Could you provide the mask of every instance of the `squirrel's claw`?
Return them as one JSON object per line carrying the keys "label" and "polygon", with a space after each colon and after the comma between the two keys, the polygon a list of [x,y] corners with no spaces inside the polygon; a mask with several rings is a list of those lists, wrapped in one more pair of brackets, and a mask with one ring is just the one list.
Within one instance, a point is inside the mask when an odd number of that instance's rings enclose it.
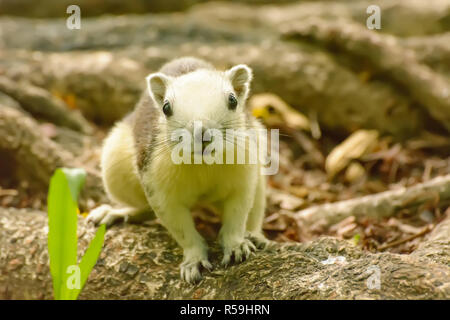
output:
{"label": "squirrel's claw", "polygon": [[249,258],[249,257],[256,249],[255,245],[248,239],[244,238],[241,242],[238,243],[233,246],[224,246],[224,256],[221,263],[224,266],[228,266],[231,260],[231,257],[234,256],[235,263],[236,262],[241,262]]}
{"label": "squirrel's claw", "polygon": [[181,264],[180,269],[180,274],[182,279],[187,282],[191,284],[197,283],[202,278],[200,270],[200,266],[202,266],[209,271],[213,270],[212,269],[212,266],[210,262],[206,259],[203,260],[190,262],[192,261],[186,261]]}
{"label": "squirrel's claw", "polygon": [[261,249],[263,250],[269,247],[270,241],[261,233],[255,233],[247,232],[246,237],[247,238],[255,245],[257,249]]}

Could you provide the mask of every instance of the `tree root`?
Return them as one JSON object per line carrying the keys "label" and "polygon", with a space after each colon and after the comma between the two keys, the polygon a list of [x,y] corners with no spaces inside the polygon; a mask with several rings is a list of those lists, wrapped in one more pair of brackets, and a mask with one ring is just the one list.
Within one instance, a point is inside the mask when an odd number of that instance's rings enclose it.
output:
{"label": "tree root", "polygon": [[[181,282],[179,275],[179,265],[182,259],[181,250],[159,224],[115,226],[108,230],[101,255],[79,299],[356,299],[447,299],[450,295],[449,238],[439,238],[441,231],[450,227],[450,218],[437,227],[418,251],[409,255],[386,253],[374,254],[362,251],[348,242],[329,238],[322,238],[307,244],[288,244],[272,243],[268,250],[258,252],[247,261],[224,269],[219,266],[221,255],[219,247],[214,245],[210,256],[214,266],[213,272],[204,272],[204,278],[198,285],[191,285]],[[0,208],[0,299],[52,299],[52,286],[48,263],[46,232],[47,218],[42,212]],[[80,217],[78,229],[82,236],[81,249],[85,249],[89,238],[93,236],[95,229]]]}
{"label": "tree root", "polygon": [[[252,67],[255,75],[251,90],[255,93],[272,92],[280,96],[289,104],[306,114],[313,110],[317,113],[319,122],[324,129],[347,131],[351,128],[365,127],[378,129],[382,133],[390,134],[401,138],[420,131],[424,121],[424,113],[419,109],[412,109],[409,100],[384,83],[362,83],[358,75],[338,65],[331,57],[302,50],[295,44],[276,42],[269,46],[262,44],[200,44],[188,42],[182,46],[174,45],[162,45],[157,47],[137,50],[127,49],[123,51],[86,53],[82,52],[55,53],[51,54],[42,53],[37,57],[25,52],[18,53],[14,51],[0,53],[0,59],[7,65],[21,65],[14,70],[4,69],[5,73],[20,79],[27,78],[35,84],[65,96],[73,96],[77,106],[83,113],[85,117],[98,123],[111,124],[131,111],[145,87],[144,79],[147,74],[160,68],[163,63],[177,56],[192,55],[209,60],[222,70],[238,63],[246,63]],[[31,80],[27,70],[34,69]]]}
{"label": "tree root", "polygon": [[[0,151],[5,152],[14,158],[16,172],[11,173],[11,176],[15,176],[17,180],[28,180],[33,187],[46,189],[54,170],[59,167],[82,167],[82,165],[76,161],[70,153],[58,144],[47,138],[42,136],[40,127],[32,118],[25,116],[21,111],[0,104]],[[105,200],[104,193],[101,186],[101,179],[98,173],[89,170],[85,188],[83,195],[92,199],[101,200]]]}
{"label": "tree root", "polygon": [[[438,41],[417,38],[413,45],[398,39],[393,49],[388,36],[374,32],[369,33],[382,40],[380,51],[390,64],[398,65],[392,79],[412,92],[413,100],[394,85],[381,81],[365,81],[357,74],[336,62],[334,58],[320,50],[313,51],[308,40],[294,45],[280,38],[280,28],[313,15],[325,22],[321,28],[327,29],[329,24],[345,25],[354,31],[353,22],[365,21],[367,1],[338,3],[301,3],[284,6],[270,5],[257,7],[240,4],[216,3],[196,6],[187,12],[179,15],[170,15],[98,18],[85,20],[82,29],[75,33],[65,28],[60,28],[60,21],[47,21],[0,19],[0,26],[4,31],[0,38],[0,47],[4,48],[4,54],[0,54],[0,71],[14,79],[26,79],[35,85],[71,98],[86,118],[102,124],[111,124],[131,110],[145,86],[143,79],[150,72],[156,71],[165,62],[180,55],[195,55],[212,61],[221,69],[237,63],[247,63],[255,70],[255,79],[252,88],[255,93],[268,92],[276,93],[292,106],[308,115],[313,110],[318,116],[318,120],[325,130],[353,131],[358,128],[376,129],[382,134],[389,134],[401,139],[421,131],[424,124],[434,127],[435,121],[430,123],[428,113],[437,118],[446,128],[446,99],[440,95],[446,87],[436,74],[418,60],[440,69],[446,65],[445,47]],[[421,35],[438,32],[445,27],[448,4],[435,1],[411,2],[400,0],[387,0],[379,3],[384,13],[382,30],[403,36],[412,30],[419,32],[414,23],[397,24],[395,16],[399,15],[420,21]],[[417,48],[418,56],[414,70],[404,70],[403,52],[415,52],[407,48]],[[430,77],[430,83],[423,79],[403,80],[402,71],[411,79],[416,75]],[[40,50],[38,55],[12,49]],[[435,48],[444,54],[427,54]],[[347,17],[348,23],[336,20],[343,16]],[[416,107],[417,101],[425,106],[424,110]],[[96,37],[100,33],[108,34],[108,37]],[[10,36],[21,33],[21,38]],[[383,70],[392,68],[383,65]],[[14,71],[8,68],[15,65]]]}
{"label": "tree root", "polygon": [[26,83],[16,83],[3,76],[0,76],[0,91],[11,97],[21,104],[22,108],[34,116],[46,119],[57,125],[67,127],[85,133],[91,133],[92,129],[89,123],[84,119],[80,113],[71,112],[68,106],[62,101],[52,96],[50,93],[43,89]]}
{"label": "tree root", "polygon": [[411,95],[420,102],[435,119],[441,123],[443,127],[450,131],[450,82],[427,66],[418,62],[413,51],[403,48],[394,37],[377,33],[359,25],[346,22],[331,22],[321,19],[311,19],[306,22],[288,24],[282,27],[282,32],[287,39],[309,39],[323,44],[336,46],[349,54],[363,58],[370,62],[374,68],[385,73],[396,82],[406,88]]}

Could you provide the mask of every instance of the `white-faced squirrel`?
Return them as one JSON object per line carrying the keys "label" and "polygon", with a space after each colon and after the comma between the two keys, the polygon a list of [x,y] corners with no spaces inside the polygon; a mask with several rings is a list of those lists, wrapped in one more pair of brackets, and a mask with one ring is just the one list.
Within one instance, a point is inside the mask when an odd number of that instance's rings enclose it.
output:
{"label": "white-faced squirrel", "polygon": [[[107,195],[117,206],[102,205],[91,212],[88,218],[98,224],[111,224],[119,218],[131,219],[145,211],[153,211],[163,225],[183,249],[184,257],[181,267],[181,278],[189,282],[201,280],[200,266],[211,269],[206,242],[196,229],[190,208],[199,203],[207,203],[215,207],[220,214],[222,224],[219,234],[219,240],[223,250],[222,265],[228,265],[233,257],[236,262],[242,261],[258,248],[264,248],[268,242],[261,231],[265,209],[265,176],[260,172],[261,163],[225,163],[201,164],[187,163],[175,164],[171,156],[173,144],[171,136],[176,129],[185,129],[193,133],[194,123],[200,121],[204,129],[214,128],[223,132],[227,129],[242,130],[263,127],[245,107],[253,72],[247,65],[237,65],[225,71],[218,71],[211,64],[197,58],[185,57],[168,62],[156,73],[151,74],[146,78],[148,90],[144,92],[134,111],[115,125],[104,142],[101,159],[101,169],[103,182]],[[237,138],[232,145],[235,151],[246,147]],[[202,144],[202,151],[209,144]],[[229,145],[224,133],[224,142]]]}

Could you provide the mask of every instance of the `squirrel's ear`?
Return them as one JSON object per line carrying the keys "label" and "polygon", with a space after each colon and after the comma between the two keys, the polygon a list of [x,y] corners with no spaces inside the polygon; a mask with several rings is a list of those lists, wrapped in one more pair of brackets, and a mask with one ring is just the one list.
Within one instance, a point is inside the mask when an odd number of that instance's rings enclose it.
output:
{"label": "squirrel's ear", "polygon": [[160,105],[163,105],[166,93],[167,88],[171,80],[170,77],[167,76],[162,73],[153,73],[146,77],[147,85],[150,96]]}
{"label": "squirrel's ear", "polygon": [[235,92],[240,98],[246,98],[247,96],[252,78],[253,77],[251,68],[244,64],[240,64],[233,67],[225,72],[226,76],[229,78]]}

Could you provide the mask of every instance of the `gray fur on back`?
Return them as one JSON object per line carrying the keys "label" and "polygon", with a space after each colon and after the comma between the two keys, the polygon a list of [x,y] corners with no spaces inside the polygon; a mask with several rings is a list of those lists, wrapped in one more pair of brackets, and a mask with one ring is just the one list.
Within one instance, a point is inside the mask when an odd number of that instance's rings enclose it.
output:
{"label": "gray fur on back", "polygon": [[214,69],[213,65],[203,60],[193,57],[183,57],[171,61],[162,66],[160,72],[165,74],[169,76],[176,77],[192,72],[198,69]]}

